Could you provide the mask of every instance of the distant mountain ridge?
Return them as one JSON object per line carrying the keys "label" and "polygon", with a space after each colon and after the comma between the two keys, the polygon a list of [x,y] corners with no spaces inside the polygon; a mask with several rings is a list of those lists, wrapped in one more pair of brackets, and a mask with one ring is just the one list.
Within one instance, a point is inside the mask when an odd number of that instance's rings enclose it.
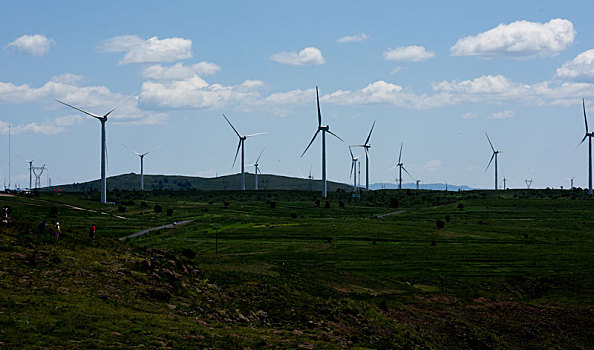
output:
{"label": "distant mountain ridge", "polygon": [[[427,183],[429,184],[419,183],[419,189],[426,190],[438,190],[445,191],[447,186],[447,191],[465,191],[474,190],[476,189],[465,185],[458,185],[438,183]],[[372,190],[389,189],[398,189],[398,184],[394,183],[374,183],[369,185]],[[403,183],[402,186],[403,189],[416,189],[416,183]]]}

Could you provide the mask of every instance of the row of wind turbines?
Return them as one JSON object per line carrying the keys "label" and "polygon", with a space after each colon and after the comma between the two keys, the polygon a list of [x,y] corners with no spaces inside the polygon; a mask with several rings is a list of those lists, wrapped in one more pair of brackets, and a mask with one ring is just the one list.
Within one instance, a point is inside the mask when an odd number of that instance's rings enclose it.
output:
{"label": "row of wind turbines", "polygon": [[[322,125],[322,117],[319,99],[319,91],[317,86],[316,88],[317,116],[318,126],[311,140],[303,152],[300,157],[304,156],[318,136],[321,132],[322,194],[323,198],[327,197],[326,147],[326,132],[343,142],[345,141],[334,133],[330,131],[330,125]],[[101,124],[101,202],[106,204],[106,161],[107,151],[105,133],[106,122],[108,121],[108,117],[119,105],[113,108],[103,115],[94,114],[59,100],[55,100],[62,104],[99,120]],[[351,175],[354,175],[354,187],[357,188],[356,174],[358,157],[355,157],[352,151],[352,147],[360,147],[364,149],[365,153],[366,180],[365,189],[369,191],[369,150],[372,146],[369,142],[375,125],[375,120],[363,144],[354,145],[350,145],[349,148],[352,163],[351,168]],[[235,165],[240,149],[241,151],[241,190],[245,190],[245,142],[247,138],[259,135],[266,134],[266,132],[245,135],[241,135],[224,113],[223,118],[226,120],[237,136],[239,140],[232,167]],[[587,137],[589,141],[589,194],[592,195],[592,137],[594,137],[594,132],[589,132],[585,106],[585,101],[583,100],[583,109],[586,131],[586,133],[580,144],[584,142]],[[494,168],[495,176],[494,189],[498,191],[498,155],[501,151],[496,150],[487,133],[485,133],[489,144],[492,150],[492,155],[485,171],[486,173],[494,159]],[[402,189],[402,170],[412,178],[415,179],[404,166],[402,159],[402,152],[403,144],[401,144],[398,161],[391,169],[398,168],[399,173],[398,184],[398,188]],[[255,167],[255,189],[258,189],[258,173],[261,173],[259,167],[259,161],[264,149],[260,153],[255,163],[250,165]],[[140,157],[141,167],[141,190],[144,190],[143,173],[143,161],[145,156],[151,152],[141,153],[131,150]],[[417,190],[420,180],[416,179]]]}

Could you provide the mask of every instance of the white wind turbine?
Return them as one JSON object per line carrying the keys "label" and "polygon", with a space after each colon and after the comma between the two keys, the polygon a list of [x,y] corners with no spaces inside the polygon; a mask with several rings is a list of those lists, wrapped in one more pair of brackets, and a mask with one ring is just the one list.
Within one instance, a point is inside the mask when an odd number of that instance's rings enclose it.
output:
{"label": "white wind turbine", "polygon": [[399,158],[398,163],[388,170],[391,170],[397,167],[399,168],[399,176],[398,180],[399,182],[398,189],[402,189],[402,170],[404,170],[412,179],[416,179],[405,169],[403,164],[401,160],[403,144],[402,142],[399,154]]}
{"label": "white wind turbine", "polygon": [[363,147],[365,151],[366,167],[366,189],[368,192],[369,188],[369,149],[371,146],[369,143],[370,137],[374,128],[375,122],[375,120],[372,125],[372,127],[363,145],[355,145],[358,147]]}
{"label": "white wind turbine", "polygon": [[144,189],[144,184],[143,177],[144,173],[143,168],[144,170],[143,163],[144,157],[160,147],[160,146],[150,151],[144,153],[140,153],[124,145],[125,147],[129,148],[131,152],[139,156],[140,160],[140,190],[143,191]]}
{"label": "white wind turbine", "polygon": [[593,132],[589,132],[585,108],[585,103],[584,99],[582,100],[583,104],[583,111],[585,123],[586,132],[584,137],[580,143],[580,144],[584,142],[587,137],[589,140],[588,151],[589,149],[588,161],[589,167],[588,178],[589,180],[588,185],[589,191],[589,195],[592,195],[592,141],[592,137],[594,137],[594,133]]}
{"label": "white wind turbine", "polygon": [[108,115],[112,113],[117,107],[117,106],[112,109],[108,112],[102,116],[91,113],[83,110],[61,101],[55,100],[58,102],[81,112],[97,119],[101,122],[101,203],[106,203],[106,157],[107,151],[106,144],[105,129],[105,125],[108,119]]}
{"label": "white wind turbine", "polygon": [[316,85],[317,112],[318,110],[318,128],[316,132],[310,142],[301,156],[302,158],[316,138],[318,134],[322,131],[322,191],[322,195],[325,199],[327,196],[326,159],[326,149],[325,136],[326,132],[329,133],[339,139],[339,140],[344,142],[340,137],[333,133],[329,129],[329,125],[322,125],[322,120],[319,101],[319,95],[318,88]]}
{"label": "white wind turbine", "polygon": [[241,190],[245,190],[245,167],[244,154],[245,156],[244,147],[244,143],[247,138],[250,137],[263,134],[266,134],[266,132],[256,133],[257,134],[244,135],[242,136],[235,128],[231,123],[227,117],[223,113],[223,116],[232,128],[237,135],[239,139],[238,147],[235,156],[234,161],[232,167],[233,168],[237,158],[240,149],[241,147]]}
{"label": "white wind turbine", "polygon": [[355,157],[352,152],[351,146],[349,146],[349,150],[351,157],[352,164],[350,174],[351,177],[353,177],[353,191],[356,191],[357,189],[357,166],[358,158],[360,157]]}
{"label": "white wind turbine", "polygon": [[255,177],[255,190],[258,190],[258,173],[262,173],[261,172],[259,168],[259,160],[264,150],[264,148],[263,148],[256,161],[252,164],[249,166],[254,166],[255,168],[255,173],[254,171]]}
{"label": "white wind turbine", "polygon": [[485,170],[485,172],[487,171],[494,158],[495,160],[494,166],[495,170],[495,190],[498,190],[498,166],[497,157],[499,153],[502,153],[500,151],[496,151],[491,142],[486,132],[485,133],[485,134],[487,138],[493,152],[492,156]]}

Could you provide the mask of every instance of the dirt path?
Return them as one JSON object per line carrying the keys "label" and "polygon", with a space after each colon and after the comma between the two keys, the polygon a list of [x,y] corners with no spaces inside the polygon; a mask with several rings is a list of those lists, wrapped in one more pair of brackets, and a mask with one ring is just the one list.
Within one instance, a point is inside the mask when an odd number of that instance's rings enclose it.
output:
{"label": "dirt path", "polygon": [[399,210],[401,211],[397,211],[388,213],[375,216],[375,218],[382,218],[386,216],[399,214],[405,212],[405,210]]}
{"label": "dirt path", "polygon": [[133,238],[138,237],[150,232],[162,229],[171,228],[178,226],[181,226],[192,222],[195,220],[183,220],[185,221],[176,222],[169,224],[140,231],[124,237],[120,238],[120,240],[124,240],[128,238]]}

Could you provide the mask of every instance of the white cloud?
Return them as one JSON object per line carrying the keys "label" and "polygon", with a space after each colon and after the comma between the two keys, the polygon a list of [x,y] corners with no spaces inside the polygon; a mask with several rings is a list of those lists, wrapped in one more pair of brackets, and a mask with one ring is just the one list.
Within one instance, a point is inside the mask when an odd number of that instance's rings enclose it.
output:
{"label": "white cloud", "polygon": [[510,110],[505,110],[503,111],[494,113],[491,115],[491,119],[505,119],[510,118],[514,116],[514,112]]}
{"label": "white cloud", "polygon": [[213,74],[220,70],[220,66],[216,65],[216,64],[203,61],[192,65],[187,66],[180,62],[172,66],[166,67],[160,65],[152,65],[144,69],[142,76],[149,79],[160,80],[177,80],[189,78],[194,75],[198,75],[200,76]]}
{"label": "white cloud", "polygon": [[398,47],[394,49],[390,49],[383,54],[385,60],[398,61],[406,61],[417,62],[424,61],[428,59],[433,58],[436,54],[432,51],[428,51],[422,46],[407,46],[403,47]]}
{"label": "white cloud", "polygon": [[188,39],[174,37],[170,38],[160,39],[156,36],[145,40],[135,35],[126,35],[111,38],[103,41],[97,47],[98,52],[125,52],[124,56],[119,62],[119,64],[141,63],[151,63],[168,62],[185,59],[192,57],[192,41]]}
{"label": "white cloud", "polygon": [[35,34],[33,35],[24,35],[16,39],[7,45],[5,48],[12,48],[23,53],[28,54],[34,56],[41,57],[48,53],[52,45],[55,45],[55,41],[41,34]]}
{"label": "white cloud", "polygon": [[468,112],[464,114],[460,117],[463,119],[472,119],[476,118],[476,114],[472,112]]}
{"label": "white cloud", "polygon": [[423,166],[423,168],[431,172],[435,172],[439,170],[440,166],[442,165],[442,161],[440,160],[429,160],[431,161],[427,161]]}
{"label": "white cloud", "polygon": [[400,72],[400,70],[401,72],[403,68],[399,66],[395,68],[390,72],[390,75],[394,75]]}
{"label": "white cloud", "polygon": [[366,40],[369,38],[368,35],[364,34],[365,33],[362,33],[358,34],[350,36],[344,36],[338,39],[337,38],[337,43],[346,43],[361,42]]}
{"label": "white cloud", "polygon": [[[41,124],[33,122],[26,124],[18,125],[10,124],[10,132],[12,135],[23,134],[57,134],[63,132],[64,128],[60,126],[54,125],[49,121],[45,121],[45,122]],[[0,134],[4,135],[8,134],[9,127],[9,123],[4,121],[0,121]]]}
{"label": "white cloud", "polygon": [[570,20],[563,19],[553,19],[546,23],[530,22],[523,20],[507,24],[501,24],[494,28],[474,36],[470,36],[459,39],[455,45],[449,48],[453,56],[483,56],[487,57],[498,56],[526,57],[543,56],[554,56],[564,50],[572,44],[576,33]]}
{"label": "white cloud", "polygon": [[576,56],[572,61],[564,63],[561,67],[556,70],[555,78],[576,81],[594,82],[594,49],[590,49]]}
{"label": "white cloud", "polygon": [[270,56],[271,60],[281,63],[296,65],[320,65],[325,63],[324,58],[320,50],[314,47],[306,47],[298,53],[292,52],[282,52],[276,53]]}
{"label": "white cloud", "polygon": [[78,86],[80,84],[86,79],[84,76],[75,74],[67,73],[52,77],[51,81],[65,84],[76,85]]}

